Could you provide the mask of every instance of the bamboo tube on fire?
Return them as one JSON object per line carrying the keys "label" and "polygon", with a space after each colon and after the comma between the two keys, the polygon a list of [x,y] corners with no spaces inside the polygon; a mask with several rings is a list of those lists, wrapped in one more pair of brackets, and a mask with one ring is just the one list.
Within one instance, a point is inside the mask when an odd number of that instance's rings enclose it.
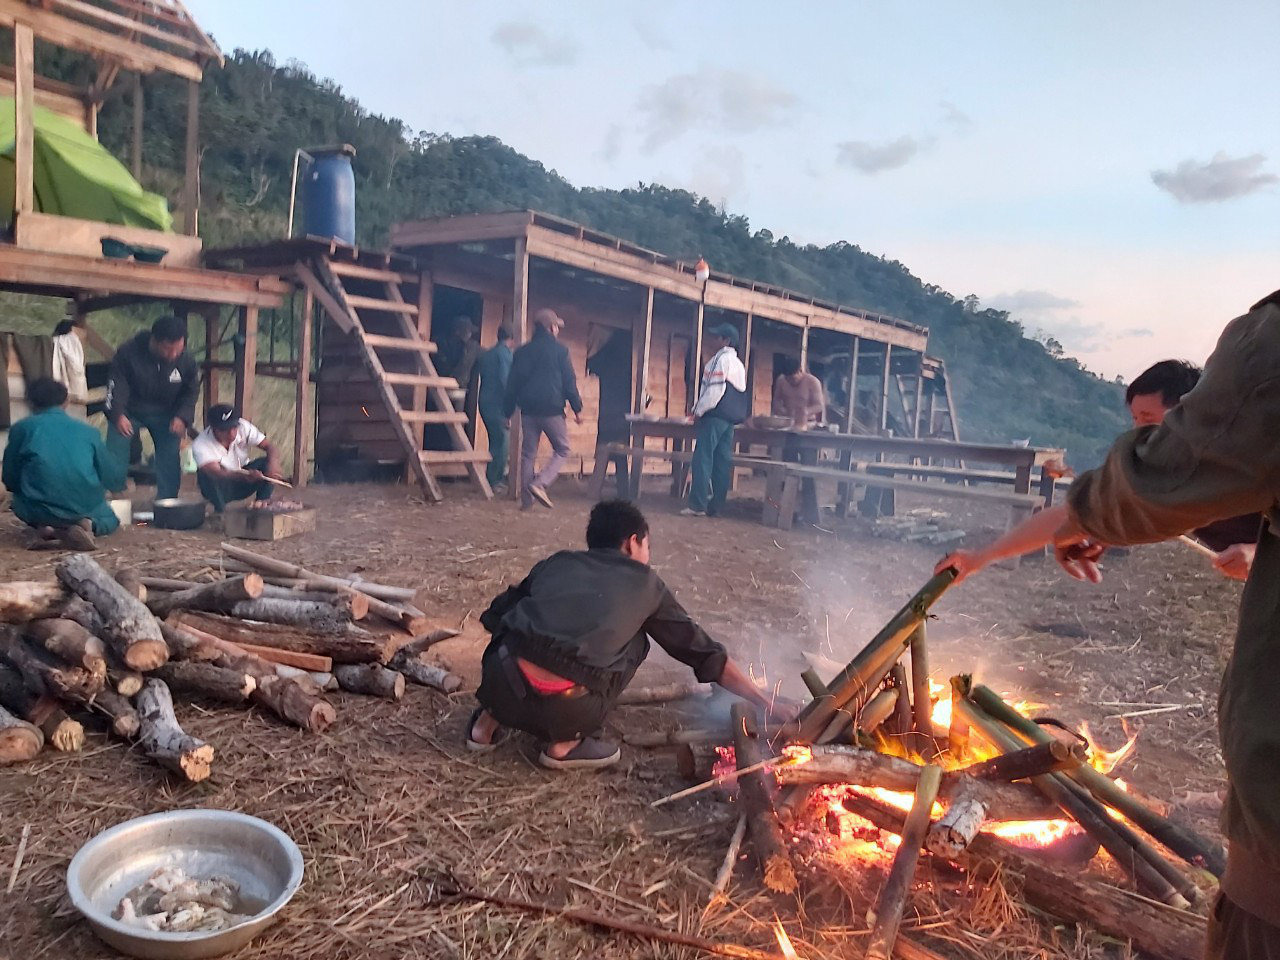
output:
{"label": "bamboo tube on fire", "polygon": [[933,805],[941,782],[942,769],[935,765],[928,765],[921,772],[916,786],[912,808],[908,815],[890,871],[877,903],[874,923],[866,955],[869,960],[890,960],[913,877],[914,877],[925,835],[929,825]]}

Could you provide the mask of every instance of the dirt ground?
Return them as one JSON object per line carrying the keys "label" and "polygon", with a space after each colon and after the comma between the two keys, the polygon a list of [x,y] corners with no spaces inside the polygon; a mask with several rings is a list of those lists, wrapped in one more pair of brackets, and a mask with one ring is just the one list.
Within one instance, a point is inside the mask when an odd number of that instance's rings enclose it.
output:
{"label": "dirt ground", "polygon": [[[694,952],[474,903],[438,903],[442,878],[453,876],[480,890],[580,907],[765,949],[777,947],[769,925],[780,916],[803,957],[859,956],[866,909],[821,897],[796,905],[764,897],[749,858],[737,864],[727,900],[704,910],[735,820],[733,807],[710,794],[651,810],[649,802],[683,787],[668,752],[625,747],[622,765],[605,773],[566,779],[536,766],[537,745],[520,739],[490,755],[470,756],[461,743],[485,637],[476,620],[490,598],[552,549],[580,546],[589,503],[571,478],[556,486],[557,509],[520,513],[511,501],[483,504],[461,485],[450,485],[444,505],[425,506],[410,487],[312,487],[304,498],[322,509],[317,532],[263,548],[319,572],[351,574],[419,589],[419,605],[442,626],[462,627],[462,635],[436,649],[470,684],[453,697],[413,687],[400,705],[337,693],[338,721],[324,736],[306,735],[257,712],[179,704],[182,724],[217,747],[214,775],[202,785],[177,784],[128,748],[97,733],[78,756],[45,752],[34,762],[0,771],[0,885],[7,885],[21,832],[29,824],[31,837],[0,914],[0,958],[114,957],[75,916],[64,894],[65,867],[75,850],[99,831],[133,816],[182,807],[218,807],[265,817],[296,838],[307,862],[306,879],[280,924],[237,956],[246,960],[310,955],[337,958],[694,957]],[[967,671],[1009,696],[1036,702],[1072,726],[1086,720],[1101,744],[1114,748],[1126,740],[1126,723],[1139,734],[1137,753],[1121,769],[1130,782],[1206,833],[1218,836],[1209,795],[1224,784],[1213,724],[1217,681],[1229,645],[1239,591],[1187,548],[1168,543],[1108,558],[1103,586],[1077,584],[1044,559],[986,573],[951,590],[936,607],[930,631],[935,678]],[[733,501],[728,518],[683,519],[655,480],[641,503],[652,520],[654,565],[707,630],[786,695],[801,699],[805,651],[843,663],[924,583],[943,548],[873,538],[865,520],[832,521],[827,529],[770,530],[751,520],[751,500]],[[952,957],[1121,957],[1124,947],[1055,927],[1025,913],[964,933],[921,900],[906,924],[938,951]],[[105,540],[97,557],[110,568],[134,567],[155,576],[193,576],[218,562],[218,534],[133,528]],[[610,721],[613,733],[720,723],[729,708],[720,697],[708,703],[619,708]],[[22,551],[15,519],[0,519],[0,577],[48,578],[57,555]],[[932,501],[978,544],[1003,529],[1004,511]],[[686,669],[656,650],[635,683],[689,678]]]}

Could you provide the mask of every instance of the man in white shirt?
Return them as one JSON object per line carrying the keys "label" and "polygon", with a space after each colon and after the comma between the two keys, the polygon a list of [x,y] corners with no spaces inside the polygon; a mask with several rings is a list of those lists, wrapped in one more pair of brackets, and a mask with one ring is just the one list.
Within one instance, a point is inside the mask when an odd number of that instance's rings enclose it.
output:
{"label": "man in white shirt", "polygon": [[707,333],[708,345],[716,351],[704,369],[699,396],[692,412],[698,426],[692,465],[692,483],[687,507],[680,512],[687,516],[714,516],[722,510],[732,481],[733,438],[735,427],[746,419],[750,412],[750,399],[746,392],[746,369],[736,353],[738,330],[727,322],[711,328]]}
{"label": "man in white shirt", "polygon": [[[254,424],[240,417],[239,412],[229,405],[221,404],[209,408],[208,424],[192,443],[192,453],[198,469],[197,478],[201,492],[218,513],[222,513],[228,503],[245,499],[252,495],[259,501],[271,500],[273,486],[266,478],[282,479],[278,450]],[[252,447],[259,447],[267,455],[251,461],[249,452]]]}

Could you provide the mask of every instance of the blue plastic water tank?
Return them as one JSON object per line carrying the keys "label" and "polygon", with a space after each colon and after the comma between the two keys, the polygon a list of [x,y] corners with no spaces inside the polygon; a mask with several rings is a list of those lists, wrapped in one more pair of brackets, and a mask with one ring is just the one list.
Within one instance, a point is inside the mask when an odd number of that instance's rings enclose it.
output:
{"label": "blue plastic water tank", "polygon": [[355,154],[355,147],[345,144],[339,146],[309,150],[314,160],[306,174],[304,194],[305,233],[312,236],[331,237],[348,244],[355,244],[355,183],[352,160]]}

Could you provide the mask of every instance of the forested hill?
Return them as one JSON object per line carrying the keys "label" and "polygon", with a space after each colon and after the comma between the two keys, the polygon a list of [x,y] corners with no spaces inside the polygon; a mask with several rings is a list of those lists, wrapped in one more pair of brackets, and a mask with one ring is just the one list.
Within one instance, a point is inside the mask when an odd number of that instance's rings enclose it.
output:
{"label": "forested hill", "polygon": [[[394,221],[450,214],[531,208],[555,214],[686,260],[703,255],[719,270],[784,286],[810,295],[907,319],[931,328],[930,352],[947,361],[964,438],[1000,441],[1029,437],[1034,444],[1066,446],[1073,464],[1092,464],[1124,425],[1121,388],[1086,371],[1052,342],[1038,343],[1005,314],[921,281],[904,266],[843,241],[823,247],[795,244],[779,231],[753,230],[748,221],[686,191],[646,183],[622,190],[576,187],[535,160],[522,156],[494,138],[411,133],[401,121],[368,113],[333,81],[319,79],[294,62],[279,66],[269,53],[236,51],[222,68],[209,69],[202,90],[202,234],[210,246],[281,237],[287,212],[294,148],[345,141],[357,147],[358,228],[362,244],[380,244]],[[176,201],[184,132],[185,92],[181,83],[153,77],[146,85],[145,184]],[[130,113],[127,97],[109,102],[100,117],[100,137],[119,156],[126,157]]]}

